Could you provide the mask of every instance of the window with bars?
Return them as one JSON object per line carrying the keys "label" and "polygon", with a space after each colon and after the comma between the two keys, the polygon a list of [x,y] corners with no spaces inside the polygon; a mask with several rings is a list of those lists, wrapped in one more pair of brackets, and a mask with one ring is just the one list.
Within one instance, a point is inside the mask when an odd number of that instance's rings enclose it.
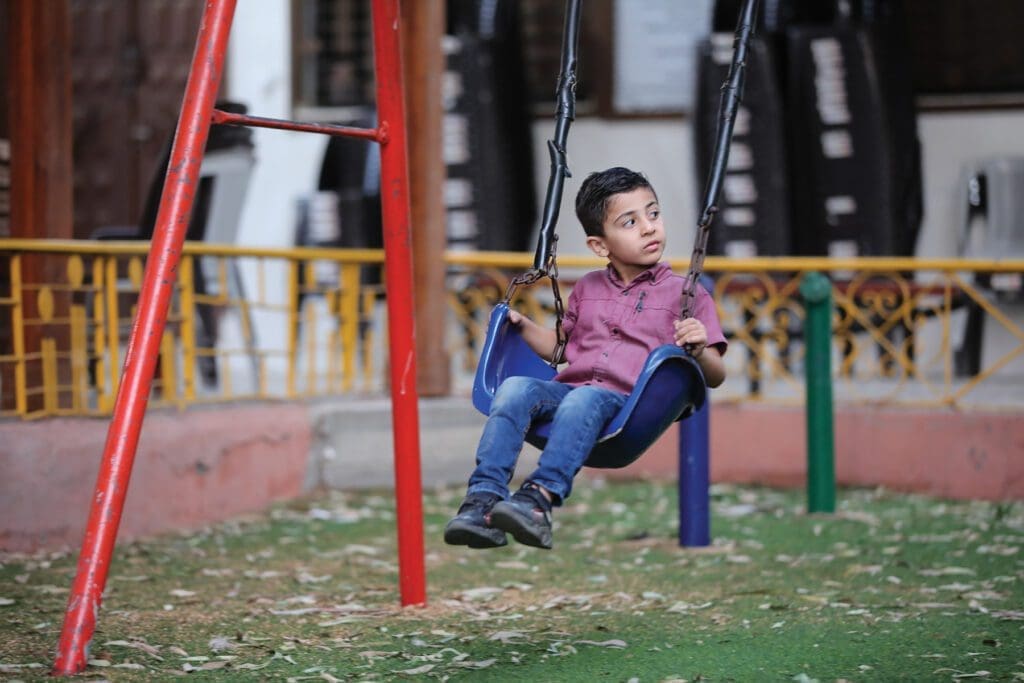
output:
{"label": "window with bars", "polygon": [[[372,106],[374,97],[373,52],[370,0],[293,0],[294,52],[294,104],[300,116],[305,112],[314,116],[322,110]],[[549,114],[554,103],[559,70],[565,0],[514,0],[519,13],[527,95],[535,110],[542,115]],[[599,81],[593,75],[603,68],[600,61],[593,64],[585,61],[589,55],[601,56],[599,27],[609,0],[595,0],[592,11],[585,13],[579,48],[581,66],[577,87],[578,114],[595,110],[597,98],[593,85]],[[486,15],[488,5],[497,5],[497,1],[480,0],[481,17]],[[455,15],[458,0],[448,0],[449,15]]]}
{"label": "window with bars", "polygon": [[1024,23],[1024,4],[1018,0],[946,0],[939,4],[931,0],[906,0],[906,17],[912,57],[912,72],[916,93],[925,97],[925,103],[977,105],[998,105],[1001,100],[1019,107],[1024,98],[1024,43],[1020,39],[1020,28]]}
{"label": "window with bars", "polygon": [[[548,116],[553,110],[561,59],[565,4],[564,0],[521,0],[521,11],[523,30],[523,53],[526,70],[526,82],[532,108],[539,114]],[[597,105],[593,86],[599,79],[594,78],[595,68],[601,63],[590,60],[601,52],[593,47],[601,36],[595,29],[597,24],[585,13],[581,20],[581,33],[578,51],[578,79],[576,91],[578,113],[584,114],[594,111]],[[593,10],[601,11],[600,3],[594,3]]]}
{"label": "window with bars", "polygon": [[[1017,103],[1024,88],[1024,42],[1015,39],[1015,31],[1024,18],[1024,4],[1017,0],[985,0],[983,8],[975,7],[975,0],[947,0],[937,4],[929,0],[904,0],[911,63],[916,94],[927,99],[944,98],[951,101],[975,102],[983,107],[995,97],[1009,97]],[[364,107],[372,104],[374,88],[370,0],[293,0],[295,36],[295,105],[300,112],[324,108]],[[586,0],[579,49],[578,114],[622,115],[643,114],[645,107],[624,102],[635,89],[633,73],[641,80],[656,73],[660,57],[655,52],[658,44],[648,40],[648,51],[630,49],[629,33],[642,24],[644,18],[674,9],[676,0]],[[527,98],[534,113],[539,116],[551,115],[559,70],[565,0],[514,0],[519,13]],[[450,15],[475,3],[485,15],[488,8],[509,0],[446,0]],[[696,0],[685,7],[689,13],[699,6],[709,12],[725,0]],[[684,113],[685,104],[660,113]],[[767,3],[765,12],[779,4]]]}
{"label": "window with bars", "polygon": [[293,0],[294,48],[294,100],[297,109],[304,110],[327,108],[363,107],[372,104],[374,97],[374,75],[370,0]]}

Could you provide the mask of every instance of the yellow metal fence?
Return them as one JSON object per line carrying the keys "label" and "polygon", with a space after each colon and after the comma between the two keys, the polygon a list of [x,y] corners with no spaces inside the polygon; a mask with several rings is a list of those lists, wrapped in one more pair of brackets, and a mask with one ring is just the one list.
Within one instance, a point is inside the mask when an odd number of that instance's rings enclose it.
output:
{"label": "yellow metal fence", "polygon": [[[824,272],[834,280],[833,362],[835,394],[839,402],[901,405],[1018,408],[1024,405],[1024,304],[1020,287],[1024,262],[901,259],[765,259],[731,260],[708,258],[707,266],[730,347],[726,358],[730,376],[714,400],[800,404],[803,400],[803,307],[797,287],[806,271]],[[188,243],[185,247],[155,374],[151,405],[181,407],[203,403],[375,395],[385,391],[386,319],[382,281],[383,253],[375,250],[245,248]],[[107,415],[112,409],[143,273],[148,243],[15,240],[0,240],[0,416]],[[509,278],[531,265],[528,254],[449,253],[447,346],[453,358],[453,392],[467,395],[490,308],[504,294]],[[553,319],[550,289],[544,281],[518,293],[516,305],[537,319]],[[574,275],[603,265],[597,259],[561,257],[563,297],[570,292]]]}

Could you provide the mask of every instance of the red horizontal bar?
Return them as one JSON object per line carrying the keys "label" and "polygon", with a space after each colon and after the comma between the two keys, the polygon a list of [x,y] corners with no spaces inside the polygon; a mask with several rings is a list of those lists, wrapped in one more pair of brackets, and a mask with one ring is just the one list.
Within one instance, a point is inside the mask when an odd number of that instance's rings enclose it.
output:
{"label": "red horizontal bar", "polygon": [[318,123],[306,123],[294,121],[237,114],[214,109],[211,116],[212,122],[216,124],[227,124],[317,133],[335,136],[342,136],[367,139],[376,142],[381,143],[386,141],[386,127],[371,129],[360,128]]}

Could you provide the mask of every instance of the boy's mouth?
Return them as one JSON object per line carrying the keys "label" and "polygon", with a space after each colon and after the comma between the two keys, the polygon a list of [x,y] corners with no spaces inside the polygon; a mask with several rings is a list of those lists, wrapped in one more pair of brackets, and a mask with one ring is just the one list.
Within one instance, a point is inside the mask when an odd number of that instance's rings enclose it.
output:
{"label": "boy's mouth", "polygon": [[661,242],[656,240],[648,243],[642,248],[646,252],[651,252],[659,250],[661,246]]}

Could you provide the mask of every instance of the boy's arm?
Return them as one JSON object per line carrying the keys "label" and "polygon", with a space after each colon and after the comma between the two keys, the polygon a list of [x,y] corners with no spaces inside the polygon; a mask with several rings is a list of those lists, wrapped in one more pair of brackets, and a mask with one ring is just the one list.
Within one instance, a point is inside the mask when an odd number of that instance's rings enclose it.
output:
{"label": "boy's arm", "polygon": [[509,322],[519,327],[522,338],[533,351],[549,362],[557,344],[557,337],[554,330],[543,327],[514,310],[509,310]]}
{"label": "boy's arm", "polygon": [[678,346],[688,348],[702,369],[707,385],[712,388],[721,385],[725,378],[726,372],[723,357],[717,346],[708,346],[708,336],[707,329],[701,321],[695,318],[688,319],[675,322],[675,341]]}
{"label": "boy's arm", "polygon": [[705,380],[710,388],[715,388],[723,383],[726,375],[724,360],[718,348],[714,346],[704,346],[696,359],[704,374]]}

